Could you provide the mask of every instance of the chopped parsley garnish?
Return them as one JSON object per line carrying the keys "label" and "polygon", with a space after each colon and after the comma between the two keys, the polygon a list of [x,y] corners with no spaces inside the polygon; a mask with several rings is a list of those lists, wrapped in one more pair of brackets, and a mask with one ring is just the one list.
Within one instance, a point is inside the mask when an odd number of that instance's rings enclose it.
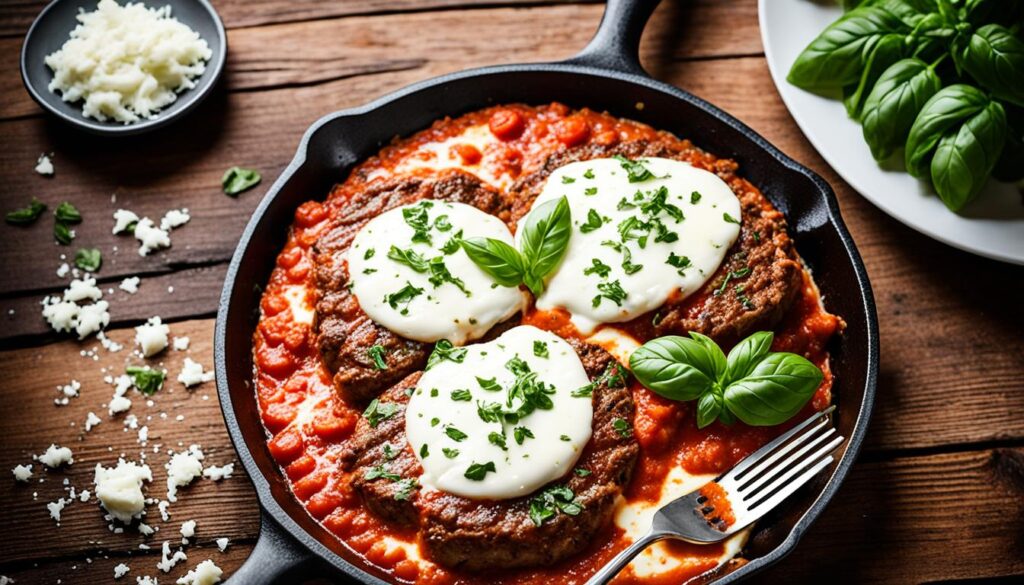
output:
{"label": "chopped parsley garnish", "polygon": [[697,203],[701,200],[702,196],[698,191],[694,191],[691,193],[690,200],[691,204],[695,204]]}
{"label": "chopped parsley garnish", "polygon": [[450,341],[443,339],[437,342],[429,358],[425,369],[428,370],[444,360],[460,363],[464,361],[467,352],[467,348],[460,348],[454,347]]}
{"label": "chopped parsley garnish", "polygon": [[468,435],[455,427],[447,424],[444,428],[444,432],[448,437],[457,442],[460,442],[466,439]]}
{"label": "chopped parsley garnish", "polygon": [[434,205],[431,201],[425,200],[420,202],[414,206],[403,208],[403,218],[408,226],[414,229],[414,234],[412,238],[412,242],[431,244],[431,238],[429,234],[430,224],[427,210]]}
{"label": "chopped parsley garnish", "polygon": [[754,231],[753,236],[755,243],[760,243],[761,239],[761,235],[760,231]]}
{"label": "chopped parsley garnish", "polygon": [[428,264],[431,275],[428,279],[431,284],[436,288],[447,282],[453,284],[468,297],[471,296],[471,292],[467,290],[463,281],[459,278],[453,276],[448,270],[441,255],[430,260]]}
{"label": "chopped parsley garnish", "polygon": [[386,479],[392,481],[397,481],[401,479],[400,475],[388,471],[384,465],[378,465],[365,472],[364,477],[365,481],[370,481],[378,479]]}
{"label": "chopped parsley garnish", "polygon": [[597,193],[597,187],[589,187],[584,189],[584,194],[588,196],[596,195]]}
{"label": "chopped parsley garnish", "polygon": [[222,177],[222,189],[224,193],[230,196],[235,196],[259,183],[261,179],[261,175],[258,171],[235,166],[228,169]]}
{"label": "chopped parsley garnish", "polygon": [[386,460],[392,460],[399,455],[399,451],[394,448],[390,443],[384,443],[383,448],[384,455]]}
{"label": "chopped parsley garnish", "polygon": [[564,434],[560,436],[560,440],[566,442],[572,441],[571,440],[571,439],[568,435],[564,435]]}
{"label": "chopped parsley garnish", "polygon": [[374,257],[376,250],[373,248],[368,248],[364,254],[364,260],[368,260]]}
{"label": "chopped parsley garnish", "polygon": [[496,382],[496,376],[489,379],[485,379],[478,376],[477,375],[476,379],[479,385],[483,390],[495,392],[496,391],[500,392],[502,389],[501,385]]}
{"label": "chopped parsley garnish", "polygon": [[734,218],[729,214],[727,213],[723,213],[723,219],[725,222],[732,223],[739,225],[742,223],[738,220]]}
{"label": "chopped parsley garnish", "polygon": [[621,254],[623,258],[621,266],[627,275],[636,273],[643,268],[643,265],[635,264],[631,262],[632,256],[631,252],[626,245],[610,240],[602,241],[602,245],[610,247]]}
{"label": "chopped parsley garnish", "polygon": [[616,155],[614,158],[618,160],[623,169],[627,171],[629,183],[641,182],[656,178],[650,170],[645,166],[643,162],[631,160],[621,155]]}
{"label": "chopped parsley garnish", "polygon": [[470,390],[466,389],[458,389],[451,391],[450,396],[453,401],[472,401],[472,396]]}
{"label": "chopped parsley garnish", "polygon": [[526,438],[535,438],[534,434],[528,428],[519,426],[514,428],[513,433],[514,438],[517,444],[522,445]]}
{"label": "chopped parsley garnish", "polygon": [[549,358],[549,351],[547,342],[536,340],[533,343],[533,352],[535,356],[545,358]]}
{"label": "chopped parsley garnish", "polygon": [[409,311],[408,306],[411,301],[417,296],[423,293],[423,289],[414,286],[407,281],[405,286],[394,293],[386,295],[384,299],[392,309],[399,311],[403,315],[407,315]]}
{"label": "chopped parsley garnish", "polygon": [[583,270],[584,275],[596,274],[601,278],[605,278],[611,273],[611,268],[600,260],[596,258],[592,258],[592,266]]}
{"label": "chopped parsley garnish", "polygon": [[615,431],[621,436],[625,438],[631,437],[633,433],[631,426],[627,421],[621,418],[616,418],[612,421],[612,425]]}
{"label": "chopped parsley garnish", "polygon": [[392,402],[380,402],[379,399],[373,399],[363,413],[364,416],[372,428],[376,428],[381,422],[393,416],[398,411],[398,405]]}
{"label": "chopped parsley garnish", "polygon": [[590,476],[592,472],[584,468],[582,468],[578,467],[574,469],[574,474],[579,477],[585,477]]}
{"label": "chopped parsley garnish", "polygon": [[440,423],[440,419],[436,417],[435,417],[431,419],[430,424],[431,427],[435,427]]}
{"label": "chopped parsley garnish", "polygon": [[445,447],[441,449],[446,458],[453,459],[459,455],[459,450]]}
{"label": "chopped parsley garnish", "polygon": [[428,268],[427,261],[418,253],[411,249],[404,250],[392,245],[387,255],[388,258],[405,265],[420,273],[426,272]]}
{"label": "chopped parsley garnish", "polygon": [[478,415],[484,422],[493,423],[498,423],[502,421],[503,413],[502,407],[500,403],[495,402],[477,401],[477,411]]}
{"label": "chopped parsley garnish", "polygon": [[452,230],[452,225],[448,215],[440,215],[435,219],[434,224],[435,229],[441,232],[446,232]]}
{"label": "chopped parsley garnish", "polygon": [[567,176],[563,176],[561,180],[563,184],[570,184],[575,183],[575,178]]}
{"label": "chopped parsley garnish", "polygon": [[591,397],[594,389],[600,385],[605,384],[610,388],[616,388],[624,386],[626,382],[624,370],[618,364],[614,363],[607,366],[603,373],[590,383],[575,390],[571,394],[572,397]]}
{"label": "chopped parsley garnish", "polygon": [[421,458],[427,458],[429,455],[429,448],[428,444],[424,443],[421,447],[419,451],[419,454]]}
{"label": "chopped parsley garnish", "polygon": [[18,225],[28,225],[35,221],[46,209],[46,205],[41,202],[37,199],[34,196],[28,206],[8,212],[5,216],[5,221],[11,224]]}
{"label": "chopped parsley garnish", "polygon": [[734,288],[737,300],[739,300],[744,308],[748,310],[753,310],[755,306],[748,296],[744,294],[744,288],[742,285],[738,285]]}
{"label": "chopped parsley garnish", "polygon": [[614,303],[618,306],[622,306],[622,301],[626,299],[628,295],[623,289],[619,281],[615,280],[610,282],[600,283],[597,286],[599,293],[592,300],[592,306],[596,308],[601,304],[602,300],[606,298]]}
{"label": "chopped parsley garnish", "polygon": [[598,229],[603,225],[604,219],[592,208],[588,213],[586,222],[580,225],[580,232],[585,233],[589,233]]}
{"label": "chopped parsley garnish", "polygon": [[441,250],[446,255],[452,255],[460,249],[463,236],[463,230],[459,229],[442,247]]}
{"label": "chopped parsley garnish", "polygon": [[74,262],[75,266],[88,272],[94,272],[98,271],[102,263],[102,256],[100,250],[95,248],[82,248],[77,251],[75,257]]}
{"label": "chopped parsley garnish", "polygon": [[576,498],[571,489],[566,486],[552,486],[547,488],[531,500],[529,514],[532,521],[539,526],[556,515],[559,511],[571,516],[576,516],[584,509]]}
{"label": "chopped parsley garnish", "polygon": [[128,366],[125,371],[132,379],[135,386],[141,393],[147,396],[151,396],[161,389],[165,378],[165,373],[161,370],[152,369],[148,366],[143,367],[135,366]]}
{"label": "chopped parsley garnish", "polygon": [[464,474],[465,478],[477,481],[482,481],[488,472],[496,472],[496,468],[494,462],[488,462],[483,464],[473,463],[469,466]]}
{"label": "chopped parsley garnish", "polygon": [[743,278],[747,276],[751,273],[751,269],[748,266],[741,269],[727,273],[719,287],[714,290],[714,296],[720,296],[725,290],[730,281],[733,280]]}
{"label": "chopped parsley garnish", "polygon": [[433,397],[437,397],[439,394],[439,390],[436,388],[434,388],[430,390],[430,396]]}
{"label": "chopped parsley garnish", "polygon": [[387,370],[388,368],[385,358],[386,350],[382,345],[374,345],[369,348],[368,353],[374,364],[374,369],[379,370]]}
{"label": "chopped parsley garnish", "polygon": [[683,276],[684,270],[692,264],[689,258],[685,256],[677,256],[674,252],[670,252],[669,256],[666,261],[666,263],[676,268],[678,273]]}
{"label": "chopped parsley garnish", "polygon": [[398,490],[394,493],[393,498],[399,501],[407,501],[411,496],[413,492],[418,486],[417,480],[413,478],[407,478],[397,482]]}
{"label": "chopped parsley garnish", "polygon": [[54,215],[57,221],[72,224],[78,223],[82,221],[82,217],[79,211],[70,203],[65,201],[58,205],[54,212]]}
{"label": "chopped parsley garnish", "polygon": [[496,432],[490,432],[488,436],[488,441],[492,444],[502,449],[507,451],[506,439],[504,435],[500,433]]}
{"label": "chopped parsley garnish", "polygon": [[589,179],[594,179],[595,175],[592,169],[588,168],[583,174],[583,177]]}

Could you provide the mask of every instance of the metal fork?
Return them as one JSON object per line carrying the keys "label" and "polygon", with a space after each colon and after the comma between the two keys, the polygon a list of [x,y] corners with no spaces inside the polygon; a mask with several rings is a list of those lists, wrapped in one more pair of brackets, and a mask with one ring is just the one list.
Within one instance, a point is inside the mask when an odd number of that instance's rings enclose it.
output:
{"label": "metal fork", "polygon": [[[609,582],[641,552],[653,543],[665,539],[677,539],[699,544],[715,543],[726,539],[761,518],[833,461],[832,454],[844,439],[832,426],[830,415],[834,406],[812,416],[748,456],[733,468],[700,489],[666,504],[655,514],[650,531],[614,558],[588,581],[586,585],[602,585]],[[707,497],[717,492],[718,498]]]}

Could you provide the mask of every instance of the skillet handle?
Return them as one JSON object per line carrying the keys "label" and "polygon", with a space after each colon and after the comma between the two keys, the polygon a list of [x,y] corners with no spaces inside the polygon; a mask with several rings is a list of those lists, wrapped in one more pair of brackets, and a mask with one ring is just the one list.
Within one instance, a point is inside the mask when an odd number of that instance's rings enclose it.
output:
{"label": "skillet handle", "polygon": [[248,558],[238,570],[233,573],[227,581],[228,585],[271,585],[285,583],[299,583],[301,578],[309,577],[316,565],[315,557],[280,526],[277,521],[262,511],[260,531],[255,547]]}
{"label": "skillet handle", "polygon": [[594,67],[647,77],[639,59],[639,47],[643,29],[660,0],[607,0],[607,4],[597,32],[588,44],[580,53],[565,63]]}

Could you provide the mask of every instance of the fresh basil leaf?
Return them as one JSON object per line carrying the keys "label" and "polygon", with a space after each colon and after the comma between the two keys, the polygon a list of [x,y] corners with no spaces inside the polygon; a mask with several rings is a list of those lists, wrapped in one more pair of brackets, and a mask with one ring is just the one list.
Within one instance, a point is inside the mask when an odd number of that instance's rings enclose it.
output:
{"label": "fresh basil leaf", "polygon": [[875,159],[881,161],[888,159],[896,149],[904,144],[917,115],[927,101],[941,89],[941,81],[933,69],[919,59],[911,58],[897,61],[882,73],[865,101],[862,112],[863,135]]}
{"label": "fresh basil leaf", "polygon": [[131,377],[134,385],[141,393],[147,396],[151,396],[161,389],[165,379],[165,373],[161,370],[153,369],[148,366],[143,367],[137,366],[128,366],[125,371],[127,375]]}
{"label": "fresh basil leaf", "polygon": [[494,462],[487,462],[483,464],[473,463],[467,468],[463,476],[471,480],[478,481],[482,481],[488,472],[496,472],[496,468]]}
{"label": "fresh basil leaf", "polygon": [[388,258],[411,268],[418,273],[426,272],[428,268],[427,260],[421,255],[410,248],[404,250],[392,245],[387,255]]}
{"label": "fresh basil leaf", "polygon": [[720,393],[713,391],[708,391],[701,395],[698,400],[697,411],[697,420],[698,428],[704,428],[716,420],[723,409],[723,398]]}
{"label": "fresh basil leaf", "polygon": [[941,138],[957,125],[976,114],[986,107],[991,102],[985,94],[973,86],[962,84],[956,84],[941,89],[927,101],[913,123],[906,144],[905,161],[908,172],[915,177],[922,178],[928,175],[932,156]]}
{"label": "fresh basil leaf", "polygon": [[53,231],[55,240],[62,245],[69,245],[76,235],[69,227],[67,224],[61,221],[55,221]]}
{"label": "fresh basil leaf", "polygon": [[18,225],[27,225],[33,223],[42,213],[46,209],[46,205],[41,202],[37,199],[34,196],[27,207],[8,212],[5,216],[5,221],[11,224]]}
{"label": "fresh basil leaf", "polygon": [[63,202],[54,210],[54,215],[57,221],[67,224],[75,224],[82,221],[82,217],[80,213],[73,205],[68,202]]}
{"label": "fresh basil leaf", "polygon": [[859,80],[855,86],[851,86],[852,91],[845,96],[843,102],[849,116],[854,119],[859,119],[865,100],[873,89],[881,75],[893,64],[905,56],[906,47],[903,34],[890,34],[882,37],[875,45],[865,64]]}
{"label": "fresh basil leaf", "polygon": [[770,354],[760,361],[748,376],[732,383],[724,389],[724,405],[743,422],[753,426],[768,426],[780,424],[795,415],[810,399],[822,381],[823,375],[820,369],[803,357],[792,353],[779,352]]}
{"label": "fresh basil leaf", "polygon": [[971,36],[958,61],[966,72],[995,97],[1024,107],[1024,41],[1018,38],[1008,29],[997,24],[990,24],[978,28]]}
{"label": "fresh basil leaf", "polygon": [[774,336],[771,331],[761,331],[753,334],[739,342],[728,354],[726,374],[725,378],[727,382],[741,379],[749,375],[756,365],[769,353]]}
{"label": "fresh basil leaf", "polygon": [[939,142],[931,163],[931,177],[934,188],[942,201],[951,211],[958,211],[975,198],[986,181],[999,158],[1006,138],[1007,128],[1005,112],[1000,103],[992,101],[982,110],[964,122],[959,128],[944,135]]}
{"label": "fresh basil leaf", "polygon": [[231,196],[234,196],[257,185],[261,180],[261,176],[258,171],[235,166],[227,170],[222,177],[222,188],[224,193]]}
{"label": "fresh basil leaf", "polygon": [[691,331],[688,335],[706,349],[709,367],[713,369],[709,373],[709,377],[718,380],[722,380],[727,368],[727,359],[725,354],[717,344],[711,338],[697,332]]}
{"label": "fresh basil leaf", "polygon": [[809,91],[838,90],[858,82],[867,60],[882,37],[889,34],[909,32],[905,24],[888,10],[872,6],[863,6],[847,13],[827,28],[804,49],[792,66],[786,79],[791,83]]}
{"label": "fresh basil leaf", "polygon": [[522,257],[516,249],[502,241],[490,238],[472,238],[460,240],[460,244],[472,261],[500,285],[511,287],[518,286],[523,280],[525,269]]}
{"label": "fresh basil leaf", "polygon": [[[559,199],[548,201],[536,208],[527,216],[520,245],[525,270],[524,273],[532,277],[533,285],[528,280],[527,284],[536,296],[543,292],[543,279],[558,266],[566,252],[571,234],[571,215],[567,198],[563,196]],[[539,290],[535,287],[539,284]]]}
{"label": "fresh basil leaf", "polygon": [[100,250],[93,248],[82,248],[77,251],[75,256],[74,263],[77,267],[88,272],[94,272],[98,271],[102,263],[102,258]]}
{"label": "fresh basil leaf", "polygon": [[630,368],[637,379],[646,387],[658,394],[674,400],[693,400],[712,388],[717,379],[714,361],[704,345],[693,339],[677,336],[665,336],[649,341],[633,352],[630,358]]}

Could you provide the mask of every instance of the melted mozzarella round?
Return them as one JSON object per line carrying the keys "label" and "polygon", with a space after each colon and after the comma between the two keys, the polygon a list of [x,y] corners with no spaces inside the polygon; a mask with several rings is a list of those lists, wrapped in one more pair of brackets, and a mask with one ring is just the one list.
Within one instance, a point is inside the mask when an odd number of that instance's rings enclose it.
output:
{"label": "melted mozzarella round", "polygon": [[584,334],[592,333],[599,324],[627,321],[659,307],[676,291],[684,297],[700,288],[715,272],[739,233],[740,203],[726,183],[716,175],[683,162],[659,158],[647,158],[640,161],[654,177],[630,183],[629,175],[620,160],[607,158],[571,163],[553,171],[532,207],[565,196],[570,204],[573,228],[566,255],[535,304],[542,311],[561,307],[570,313],[573,324]]}
{"label": "melted mozzarella round", "polygon": [[[467,346],[461,362],[444,359],[423,373],[411,397],[406,412],[406,435],[424,470],[419,482],[424,486],[464,497],[482,499],[505,499],[523,496],[566,474],[575,463],[591,436],[592,400],[589,396],[572,396],[574,391],[590,383],[578,355],[567,342],[555,335],[531,326],[519,326],[508,331],[493,341]],[[508,401],[510,389],[525,377],[522,368],[517,375],[508,363],[517,358],[525,363],[531,373],[525,376],[545,385],[552,408],[534,410],[515,423],[493,421],[480,412],[492,404],[515,412],[523,403],[521,396]],[[472,467],[493,465],[494,469],[474,480]],[[516,428],[527,430],[531,437],[520,431],[521,445],[517,440]]]}
{"label": "melted mozzarella round", "polygon": [[348,266],[352,289],[361,307],[373,321],[406,338],[424,342],[446,339],[457,345],[481,337],[493,326],[521,311],[525,296],[518,288],[496,285],[490,277],[476,266],[456,242],[456,238],[487,237],[513,244],[513,238],[506,225],[497,218],[466,204],[426,200],[390,210],[372,219],[358,232],[348,253]]}

